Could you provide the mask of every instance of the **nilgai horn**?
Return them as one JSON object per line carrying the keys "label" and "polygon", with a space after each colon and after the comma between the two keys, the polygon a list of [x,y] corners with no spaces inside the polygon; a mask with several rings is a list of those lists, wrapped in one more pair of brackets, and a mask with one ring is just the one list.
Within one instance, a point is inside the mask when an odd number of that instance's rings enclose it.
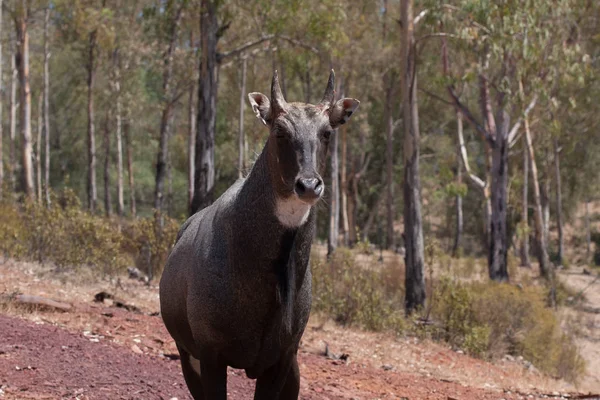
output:
{"label": "nilgai horn", "polygon": [[272,82],[271,99],[260,93],[249,93],[249,99],[254,113],[270,129],[267,142],[247,178],[238,180],[213,204],[190,217],[183,225],[167,262],[160,284],[160,298],[162,318],[180,353],[183,372],[188,387],[194,399],[219,400],[226,399],[226,372],[228,366],[245,370],[248,377],[257,379],[254,400],[298,399],[300,377],[297,359],[299,343],[308,320],[311,304],[311,276],[309,258],[315,226],[315,205],[324,193],[323,178],[329,139],[337,127],[345,123],[360,104],[352,97],[334,101],[334,74],[332,70],[323,100],[317,105],[286,102],[281,91],[276,70]]}

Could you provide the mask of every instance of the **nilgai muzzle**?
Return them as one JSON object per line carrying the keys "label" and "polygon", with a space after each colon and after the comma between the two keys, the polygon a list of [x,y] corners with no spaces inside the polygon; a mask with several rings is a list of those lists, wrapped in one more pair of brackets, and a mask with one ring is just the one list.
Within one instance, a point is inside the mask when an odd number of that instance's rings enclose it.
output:
{"label": "nilgai muzzle", "polygon": [[276,70],[272,82],[271,99],[260,93],[249,93],[249,99],[256,116],[270,129],[269,138],[246,179],[237,180],[215,203],[192,216],[183,225],[167,262],[160,284],[160,300],[162,317],[179,350],[185,380],[194,399],[218,400],[226,399],[226,366],[245,370],[248,377],[256,379],[255,400],[298,399],[300,377],[297,359],[298,346],[309,316],[311,305],[311,274],[309,266],[310,250],[315,229],[315,205],[324,194],[323,178],[329,139],[337,127],[345,123],[360,104],[352,97],[334,101],[334,74],[332,70],[323,99],[319,104],[287,103],[283,97]]}

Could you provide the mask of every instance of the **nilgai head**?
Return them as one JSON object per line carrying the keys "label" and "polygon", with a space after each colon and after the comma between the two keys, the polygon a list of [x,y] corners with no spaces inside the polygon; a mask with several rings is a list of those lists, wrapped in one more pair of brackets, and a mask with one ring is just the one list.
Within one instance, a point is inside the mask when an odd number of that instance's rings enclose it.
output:
{"label": "nilgai head", "polygon": [[269,128],[270,133],[266,148],[271,182],[276,193],[276,213],[281,223],[289,227],[296,227],[305,222],[310,209],[324,194],[323,176],[329,141],[335,129],[347,122],[359,105],[359,101],[352,98],[346,98],[335,101],[334,92],[334,73],[332,69],[323,98],[319,104],[315,105],[304,103],[289,103],[284,99],[279,83],[277,71],[274,72],[271,89],[271,99],[261,93],[253,92],[248,95],[254,114]]}

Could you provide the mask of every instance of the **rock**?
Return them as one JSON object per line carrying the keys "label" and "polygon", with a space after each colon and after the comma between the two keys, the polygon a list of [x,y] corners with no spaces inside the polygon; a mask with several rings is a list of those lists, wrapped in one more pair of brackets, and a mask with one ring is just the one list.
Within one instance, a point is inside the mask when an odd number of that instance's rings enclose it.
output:
{"label": "rock", "polygon": [[142,350],[135,344],[131,346],[131,349],[134,353],[139,354],[144,354]]}

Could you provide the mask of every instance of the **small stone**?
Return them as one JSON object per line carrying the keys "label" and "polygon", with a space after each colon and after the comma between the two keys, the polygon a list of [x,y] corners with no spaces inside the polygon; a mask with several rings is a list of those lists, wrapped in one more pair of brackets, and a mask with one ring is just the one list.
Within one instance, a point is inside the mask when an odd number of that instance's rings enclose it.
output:
{"label": "small stone", "polygon": [[144,354],[142,350],[136,345],[135,344],[131,346],[131,349],[134,353],[139,354]]}

